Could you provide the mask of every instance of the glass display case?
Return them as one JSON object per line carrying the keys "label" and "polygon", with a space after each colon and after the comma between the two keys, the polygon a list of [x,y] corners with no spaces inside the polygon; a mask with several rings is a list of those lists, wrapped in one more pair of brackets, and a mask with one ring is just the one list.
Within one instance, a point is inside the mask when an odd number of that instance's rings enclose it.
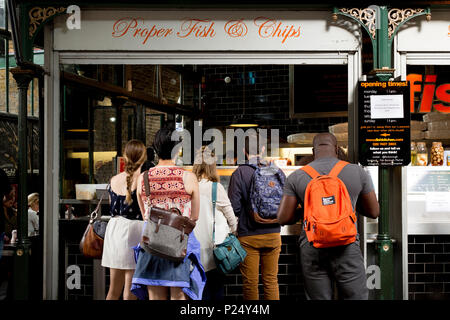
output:
{"label": "glass display case", "polygon": [[426,166],[422,167],[416,166],[409,166],[405,168],[407,180],[407,197],[406,206],[407,214],[408,234],[448,234],[450,230],[450,168],[449,166]]}

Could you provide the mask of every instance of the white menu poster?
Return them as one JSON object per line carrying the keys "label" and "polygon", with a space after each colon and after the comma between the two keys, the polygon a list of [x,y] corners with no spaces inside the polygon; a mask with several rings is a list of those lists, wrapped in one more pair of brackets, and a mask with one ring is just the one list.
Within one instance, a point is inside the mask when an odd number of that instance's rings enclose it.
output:
{"label": "white menu poster", "polygon": [[404,117],[403,110],[403,95],[370,95],[371,115],[371,119],[383,119],[402,118]]}

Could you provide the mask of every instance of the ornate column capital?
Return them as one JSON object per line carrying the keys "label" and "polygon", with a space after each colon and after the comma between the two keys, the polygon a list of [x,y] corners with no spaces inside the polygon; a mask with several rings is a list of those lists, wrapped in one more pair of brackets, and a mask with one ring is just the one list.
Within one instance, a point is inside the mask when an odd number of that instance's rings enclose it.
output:
{"label": "ornate column capital", "polygon": [[11,68],[10,71],[12,74],[17,83],[18,88],[21,89],[28,89],[29,84],[32,79],[34,78],[35,74],[32,70],[19,67],[14,67],[16,68]]}
{"label": "ornate column capital", "polygon": [[361,9],[359,8],[339,8],[337,12],[336,9],[333,14],[333,20],[337,20],[337,14],[342,14],[350,17],[356,20],[366,28],[369,34],[374,41],[376,38],[376,13],[374,9],[368,8]]}
{"label": "ornate column capital", "polygon": [[[337,20],[339,14],[349,17],[357,21],[366,28],[372,40],[376,40],[376,26],[377,22],[376,11],[371,8],[362,8],[364,9],[356,8],[334,8],[332,16],[333,20]],[[427,21],[431,21],[431,13],[429,8],[425,9],[419,8],[414,9],[410,8],[401,9],[393,8],[388,10],[388,38],[391,40],[401,25],[412,18],[426,14]]]}
{"label": "ornate column capital", "polygon": [[399,26],[414,16],[426,14],[427,21],[431,21],[431,14],[428,10],[419,8],[413,9],[412,8],[400,9],[393,8],[388,11],[388,36],[390,40],[398,29]]}
{"label": "ornate column capital", "polygon": [[29,19],[29,38],[32,39],[36,33],[40,26],[42,24],[55,15],[65,13],[67,8],[65,7],[48,7],[44,8],[38,7],[33,7],[28,11]]}

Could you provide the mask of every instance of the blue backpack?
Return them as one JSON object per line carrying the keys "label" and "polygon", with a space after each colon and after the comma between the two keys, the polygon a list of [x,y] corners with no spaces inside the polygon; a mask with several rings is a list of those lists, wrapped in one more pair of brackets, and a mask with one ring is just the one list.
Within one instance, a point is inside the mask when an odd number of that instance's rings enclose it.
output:
{"label": "blue backpack", "polygon": [[277,216],[277,212],[283,193],[283,188],[285,183],[286,177],[282,170],[273,164],[268,165],[262,164],[258,166],[252,164],[248,164],[255,169],[252,179],[249,198],[250,202],[251,215],[256,222],[264,224],[269,224],[278,223]]}

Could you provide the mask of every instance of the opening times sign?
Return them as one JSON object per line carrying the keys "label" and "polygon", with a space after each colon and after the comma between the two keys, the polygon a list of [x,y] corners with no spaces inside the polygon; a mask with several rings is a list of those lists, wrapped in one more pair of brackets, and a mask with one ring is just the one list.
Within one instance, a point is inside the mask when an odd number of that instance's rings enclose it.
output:
{"label": "opening times sign", "polygon": [[410,93],[407,81],[362,81],[358,83],[359,107],[358,125],[359,131],[359,161],[362,165],[369,166],[404,166],[410,164]]}

